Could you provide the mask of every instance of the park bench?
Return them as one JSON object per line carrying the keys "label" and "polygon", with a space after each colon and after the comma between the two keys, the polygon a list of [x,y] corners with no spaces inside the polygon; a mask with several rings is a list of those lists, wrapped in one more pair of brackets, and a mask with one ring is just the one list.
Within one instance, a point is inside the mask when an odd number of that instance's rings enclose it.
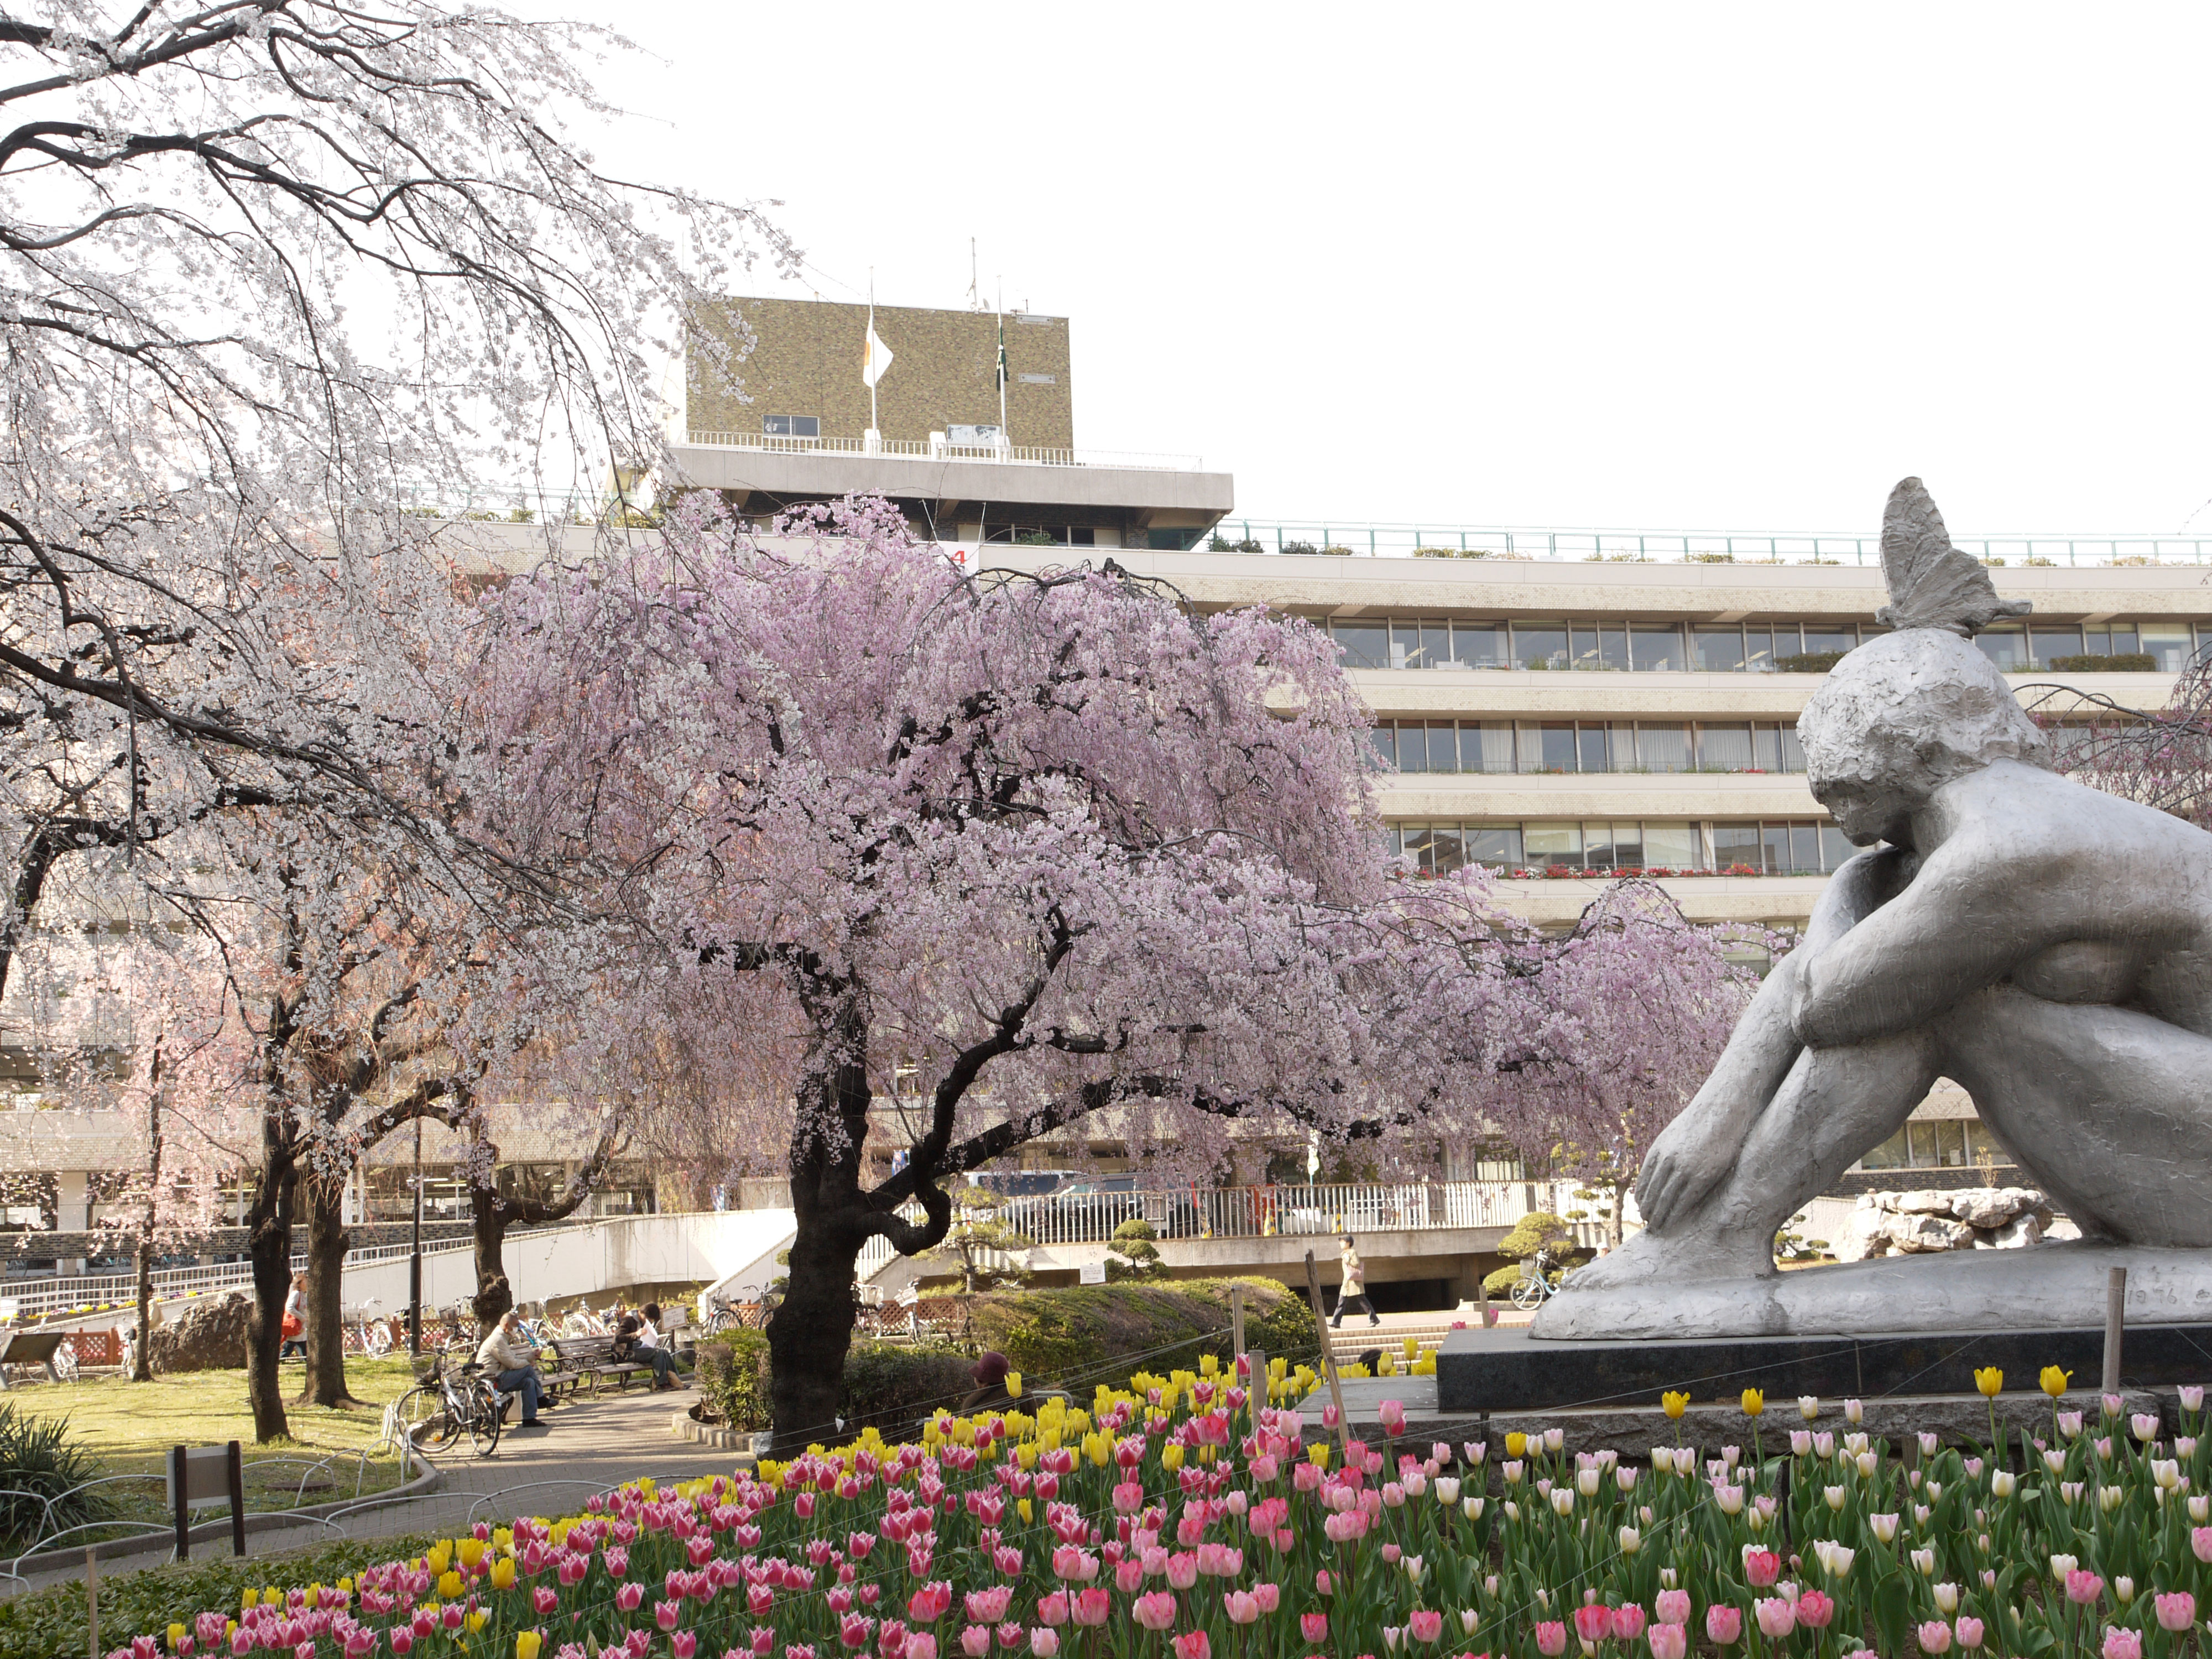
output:
{"label": "park bench", "polygon": [[540,1363],[541,1377],[546,1392],[558,1399],[563,1390],[572,1397],[580,1385],[587,1382],[595,1395],[603,1378],[616,1378],[618,1389],[625,1391],[632,1376],[641,1372],[650,1380],[653,1370],[649,1363],[617,1360],[613,1357],[613,1337],[560,1337],[546,1344],[544,1351],[557,1362],[552,1370]]}
{"label": "park bench", "polygon": [[63,1331],[22,1330],[0,1333],[0,1391],[9,1387],[7,1372],[10,1366],[27,1367],[35,1365],[43,1367],[48,1381],[60,1382],[55,1365],[55,1355],[70,1334]]}

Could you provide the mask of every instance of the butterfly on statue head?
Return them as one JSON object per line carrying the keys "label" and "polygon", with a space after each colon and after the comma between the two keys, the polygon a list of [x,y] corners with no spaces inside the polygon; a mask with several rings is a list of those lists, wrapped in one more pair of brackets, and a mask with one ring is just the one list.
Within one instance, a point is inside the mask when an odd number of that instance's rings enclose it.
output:
{"label": "butterfly on statue head", "polygon": [[1952,544],[1937,507],[1919,477],[1906,477],[1893,489],[1885,511],[1881,556],[1891,602],[1877,612],[1877,621],[1896,629],[1942,629],[1969,639],[1999,618],[2025,615],[2032,610],[2031,601],[1997,598],[1983,562]]}

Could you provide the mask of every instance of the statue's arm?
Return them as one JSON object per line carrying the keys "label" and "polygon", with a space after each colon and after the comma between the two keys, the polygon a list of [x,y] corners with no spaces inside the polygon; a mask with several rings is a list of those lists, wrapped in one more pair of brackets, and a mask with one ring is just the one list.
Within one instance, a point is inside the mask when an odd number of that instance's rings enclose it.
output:
{"label": "statue's arm", "polygon": [[1899,1034],[1923,1025],[1972,992],[1997,981],[2029,957],[2091,926],[2062,869],[2044,867],[2050,860],[2023,849],[2000,849],[1975,836],[1954,836],[1920,865],[1908,886],[1805,963],[1792,1023],[1800,1039],[1815,1048],[1833,1048]]}
{"label": "statue's arm", "polygon": [[1893,848],[1854,857],[1838,870],[1817,903],[1802,942],[1769,974],[1735,1028],[1720,1060],[1690,1104],[1659,1137],[1642,1165],[1635,1194],[1646,1226],[1664,1233],[1672,1219],[1689,1214],[1732,1166],[1740,1147],[1787,1077],[1803,1046],[1795,1024],[1804,973],[1813,963],[1888,900],[1910,875],[1909,860]]}

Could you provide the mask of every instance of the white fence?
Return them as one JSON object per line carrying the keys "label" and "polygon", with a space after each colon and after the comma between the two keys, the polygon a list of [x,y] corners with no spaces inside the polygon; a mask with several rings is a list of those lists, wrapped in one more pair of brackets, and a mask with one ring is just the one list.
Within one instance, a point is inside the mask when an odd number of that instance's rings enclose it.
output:
{"label": "white fence", "polygon": [[[1577,1207],[1575,1182],[1465,1181],[1389,1185],[1346,1184],[1105,1192],[1080,1190],[1008,1200],[989,1212],[995,1219],[1042,1247],[1105,1243],[1127,1220],[1144,1219],[1164,1239],[1328,1236],[1338,1233],[1510,1227],[1533,1210],[1564,1214]],[[887,1264],[893,1254],[886,1242],[878,1237],[863,1248],[859,1271],[866,1278]],[[911,1206],[901,1212],[919,1221],[921,1211]]]}
{"label": "white fence", "polygon": [[[708,1280],[758,1268],[789,1242],[793,1228],[792,1211],[756,1210],[623,1217],[507,1233],[502,1259],[518,1302],[598,1293],[631,1285]],[[106,1325],[118,1310],[136,1305],[136,1276],[127,1274],[23,1281],[9,1288],[4,1297],[23,1318]],[[398,1313],[408,1303],[410,1246],[398,1243],[347,1252],[340,1294],[346,1307]],[[422,1298],[426,1311],[453,1306],[474,1296],[476,1279],[472,1244],[465,1239],[425,1244]],[[165,1301],[246,1287],[251,1284],[251,1266],[242,1262],[156,1272],[156,1299]],[[293,1269],[304,1270],[305,1256],[295,1254]],[[778,1272],[771,1264],[758,1277]]]}
{"label": "white fence", "polygon": [[1014,445],[1000,446],[957,445],[943,441],[879,439],[873,442],[850,437],[805,438],[762,433],[691,429],[687,435],[693,445],[786,453],[824,453],[931,460],[1033,465],[1098,467],[1124,470],[1201,471],[1203,458],[1198,455],[1102,451]]}

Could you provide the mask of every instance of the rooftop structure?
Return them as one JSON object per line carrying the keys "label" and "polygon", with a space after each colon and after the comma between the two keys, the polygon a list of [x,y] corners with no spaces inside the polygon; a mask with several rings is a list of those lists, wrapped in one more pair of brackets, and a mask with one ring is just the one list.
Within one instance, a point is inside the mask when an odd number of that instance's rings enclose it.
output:
{"label": "rooftop structure", "polygon": [[[890,356],[872,390],[863,379],[870,307],[820,301],[736,298],[727,301],[726,325],[692,344],[687,364],[687,432],[676,453],[682,483],[720,490],[739,513],[763,517],[799,504],[857,494],[879,494],[898,504],[921,534],[936,541],[1181,549],[1197,544],[1235,504],[1232,478],[1205,471],[1200,457],[1079,450],[1075,445],[1067,319],[1029,314],[875,307],[873,329]],[[1003,337],[1005,386],[1002,413],[1000,350]]]}

